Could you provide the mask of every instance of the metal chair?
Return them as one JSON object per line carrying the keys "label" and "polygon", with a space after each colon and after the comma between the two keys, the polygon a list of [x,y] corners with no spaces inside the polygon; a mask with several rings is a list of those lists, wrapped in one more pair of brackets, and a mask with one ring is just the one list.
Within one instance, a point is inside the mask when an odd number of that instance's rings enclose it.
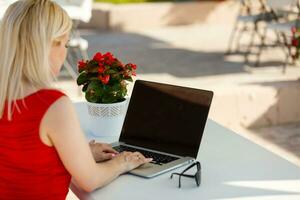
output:
{"label": "metal chair", "polygon": [[[76,80],[78,75],[77,68],[77,62],[82,59],[84,60],[88,60],[88,52],[87,54],[88,46],[88,41],[80,36],[80,34],[77,28],[79,22],[78,21],[74,21],[74,25],[72,31],[71,30],[70,40],[68,43],[68,54],[66,59],[64,63],[64,66],[65,68],[74,80]],[[74,68],[75,66],[75,70]]]}
{"label": "metal chair", "polygon": [[[292,55],[291,36],[291,31],[292,27],[297,27],[300,18],[300,9],[298,0],[266,0],[267,9],[271,12],[273,16],[273,20],[267,23],[264,29],[261,43],[263,44],[260,47],[257,55],[257,59],[255,65],[257,68],[260,64],[260,60],[263,49],[267,46],[265,42],[267,35],[267,31],[271,30],[276,36],[276,40],[273,46],[278,46],[282,48],[286,56],[283,66],[283,73],[286,73],[286,68]],[[294,14],[294,18],[290,17]],[[297,8],[295,12],[294,8]],[[293,62],[294,64],[294,59]]]}
{"label": "metal chair", "polygon": [[91,19],[92,13],[92,0],[53,0],[56,2],[60,5],[61,5],[63,9],[65,9],[68,14],[73,21],[73,28],[70,37],[69,46],[69,50],[66,61],[65,60],[64,67],[74,80],[76,80],[78,75],[77,68],[77,61],[82,59],[87,60],[88,58],[87,50],[88,48],[88,41],[81,37],[78,29],[78,25],[81,21],[87,23]]}
{"label": "metal chair", "polygon": [[[239,0],[240,6],[238,15],[232,32],[230,38],[227,51],[226,54],[232,54],[230,53],[240,52],[240,41],[243,35],[248,31],[250,34],[250,41],[245,52],[247,54],[249,51],[251,46],[253,45],[255,36],[258,35],[259,37],[259,30],[258,23],[267,20],[269,20],[270,15],[266,12],[264,2],[263,0],[259,0],[255,1],[251,0]],[[236,50],[232,50],[234,49],[233,45],[236,43]],[[257,6],[254,5],[259,5]]]}

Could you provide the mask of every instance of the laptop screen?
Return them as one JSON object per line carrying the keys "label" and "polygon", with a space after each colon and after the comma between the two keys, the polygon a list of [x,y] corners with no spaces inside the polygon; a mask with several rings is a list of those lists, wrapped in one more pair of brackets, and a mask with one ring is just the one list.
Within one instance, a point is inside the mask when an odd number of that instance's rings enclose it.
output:
{"label": "laptop screen", "polygon": [[139,80],[138,79],[135,83],[119,141],[133,145],[152,149],[178,155],[196,158],[202,137],[211,104],[213,93],[209,91],[176,86]]}

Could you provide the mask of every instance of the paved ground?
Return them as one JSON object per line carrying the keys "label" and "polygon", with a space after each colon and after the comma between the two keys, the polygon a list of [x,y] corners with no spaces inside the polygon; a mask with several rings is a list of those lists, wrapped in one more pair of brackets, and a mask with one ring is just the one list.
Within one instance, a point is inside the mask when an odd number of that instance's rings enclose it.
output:
{"label": "paved ground", "polygon": [[[90,30],[81,30],[83,37],[88,40],[90,45],[89,52],[90,56],[99,51],[103,52],[109,51],[125,62],[134,62],[139,66],[138,73],[138,78],[200,88],[212,89],[223,92],[246,83],[256,82],[274,84],[279,81],[298,81],[300,74],[300,67],[289,67],[285,76],[281,72],[281,61],[283,58],[283,53],[279,50],[266,51],[263,56],[263,60],[262,67],[254,69],[243,65],[243,56],[239,55],[225,56],[224,55],[232,25],[221,25],[199,24],[195,25],[163,28],[127,33],[101,32]],[[275,127],[271,127],[249,130],[236,125],[227,127],[239,132],[243,135],[290,160],[300,164],[300,122],[295,124]],[[77,87],[73,81],[60,79],[58,86],[66,90],[71,97],[75,100],[83,100],[82,96],[78,95]],[[217,122],[222,124],[222,120]]]}
{"label": "paved ground", "polygon": [[285,149],[289,149],[293,150],[293,153],[298,157],[300,157],[300,123],[292,123],[294,124],[289,124],[278,126],[260,128],[255,130],[258,136],[259,136],[273,142],[277,145]]}

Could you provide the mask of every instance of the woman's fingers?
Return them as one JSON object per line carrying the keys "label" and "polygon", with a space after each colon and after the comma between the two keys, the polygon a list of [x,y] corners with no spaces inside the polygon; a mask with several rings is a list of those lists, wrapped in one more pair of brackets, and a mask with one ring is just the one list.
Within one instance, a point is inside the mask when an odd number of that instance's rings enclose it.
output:
{"label": "woman's fingers", "polygon": [[103,144],[105,143],[101,144],[103,148],[103,150],[104,152],[118,154],[119,152],[112,148],[113,147],[109,144]]}
{"label": "woman's fingers", "polygon": [[125,152],[127,151],[120,153],[116,158],[116,160],[120,161],[124,167],[124,172],[127,172],[140,166],[141,165],[152,161],[152,158],[146,158],[139,152]]}
{"label": "woman's fingers", "polygon": [[109,160],[115,157],[115,154],[111,153],[104,153],[100,156],[102,156],[102,161],[107,160]]}
{"label": "woman's fingers", "polygon": [[143,163],[151,162],[153,159],[151,158],[147,158],[142,154],[139,152],[135,152],[133,153],[138,159],[138,160],[142,162]]}
{"label": "woman's fingers", "polygon": [[96,151],[106,152],[107,153],[111,153],[118,154],[118,152],[112,148],[112,146],[108,144],[102,143],[96,143],[95,140],[93,140],[89,142],[89,145],[96,149]]}
{"label": "woman's fingers", "polygon": [[150,158],[143,157],[145,156],[143,155],[139,152],[136,153],[136,154],[138,158],[138,160],[141,166],[141,164],[144,164],[150,162],[154,159]]}
{"label": "woman's fingers", "polygon": [[133,155],[136,159],[140,160],[145,159],[144,155],[143,155],[139,152],[134,152]]}
{"label": "woman's fingers", "polygon": [[154,159],[150,158],[145,158],[144,155],[139,152],[132,152],[134,153],[128,152],[130,153],[126,155],[130,158],[128,159],[127,160],[135,162],[138,166],[145,163],[151,162]]}

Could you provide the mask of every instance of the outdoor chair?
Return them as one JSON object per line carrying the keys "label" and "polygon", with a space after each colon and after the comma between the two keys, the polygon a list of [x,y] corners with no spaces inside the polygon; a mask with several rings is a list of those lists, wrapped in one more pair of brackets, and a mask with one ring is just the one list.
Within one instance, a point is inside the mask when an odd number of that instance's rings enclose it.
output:
{"label": "outdoor chair", "polygon": [[245,33],[251,34],[250,35],[250,41],[246,48],[245,54],[249,53],[250,48],[253,45],[254,41],[256,35],[260,37],[259,31],[259,27],[258,26],[260,22],[267,20],[269,20],[270,14],[266,13],[264,1],[262,0],[255,0],[257,1],[249,0],[239,0],[240,6],[238,15],[231,34],[226,54],[241,52],[240,45],[241,39]]}
{"label": "outdoor chair", "polygon": [[[266,22],[266,26],[264,28],[261,45],[257,54],[257,58],[256,60],[255,67],[259,67],[262,52],[267,45],[266,44],[267,35],[268,31],[272,31],[276,36],[276,40],[271,46],[276,46],[281,47],[285,54],[286,58],[283,64],[283,68],[282,72],[285,73],[287,65],[289,64],[289,60],[292,59],[292,50],[291,39],[292,33],[291,31],[292,27],[297,27],[299,22],[300,13],[299,0],[266,0],[267,10],[272,13],[273,17],[272,16],[273,20],[269,22]],[[294,65],[294,61],[293,62]]]}
{"label": "outdoor chair", "polygon": [[86,23],[90,21],[92,13],[92,0],[54,0],[64,8],[70,17],[73,21],[73,28],[70,35],[70,40],[68,44],[69,51],[65,62],[64,63],[64,67],[74,80],[76,80],[78,75],[77,68],[77,61],[82,59],[87,61],[88,57],[87,51],[88,47],[88,41],[80,36],[80,33],[78,29],[78,26],[81,21]]}

